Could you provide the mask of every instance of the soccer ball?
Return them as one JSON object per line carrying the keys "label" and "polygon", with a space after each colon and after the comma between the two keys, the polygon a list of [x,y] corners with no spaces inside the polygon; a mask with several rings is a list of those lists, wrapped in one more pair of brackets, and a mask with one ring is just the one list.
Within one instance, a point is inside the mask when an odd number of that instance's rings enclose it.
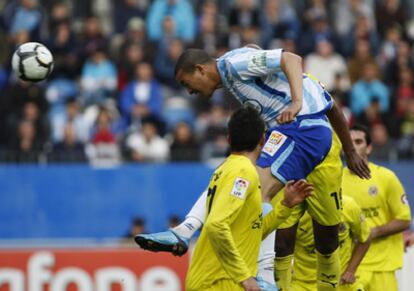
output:
{"label": "soccer ball", "polygon": [[43,44],[35,42],[28,42],[20,45],[14,53],[12,57],[12,68],[19,78],[26,81],[37,82],[41,81],[47,78],[51,72],[53,68],[53,56],[51,53]]}

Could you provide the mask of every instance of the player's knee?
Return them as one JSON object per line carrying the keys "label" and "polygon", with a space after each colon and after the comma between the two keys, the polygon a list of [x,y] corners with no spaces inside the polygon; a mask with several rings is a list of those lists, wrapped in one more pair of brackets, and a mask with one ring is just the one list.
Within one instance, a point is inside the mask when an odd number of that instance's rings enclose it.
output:
{"label": "player's knee", "polygon": [[314,235],[315,243],[315,247],[319,253],[324,254],[330,254],[334,252],[338,248],[339,244],[338,233],[338,225],[330,226],[325,226],[321,225],[315,221],[313,221]]}
{"label": "player's knee", "polygon": [[284,257],[293,254],[295,245],[296,234],[297,224],[294,226],[289,228],[283,229],[279,229],[276,231],[275,242],[275,248],[276,256],[279,257]]}

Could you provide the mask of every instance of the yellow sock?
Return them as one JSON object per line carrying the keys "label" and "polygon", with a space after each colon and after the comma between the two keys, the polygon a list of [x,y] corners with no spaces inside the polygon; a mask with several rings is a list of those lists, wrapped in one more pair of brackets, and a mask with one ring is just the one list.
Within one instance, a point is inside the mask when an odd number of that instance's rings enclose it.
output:
{"label": "yellow sock", "polygon": [[320,253],[316,250],[317,256],[317,285],[318,291],[328,291],[337,290],[339,284],[340,270],[340,266],[339,247],[333,253],[326,255]]}
{"label": "yellow sock", "polygon": [[276,257],[275,260],[274,271],[275,279],[277,286],[279,289],[279,291],[288,291],[290,288],[291,281],[292,275],[292,263],[293,255],[287,255],[289,256],[281,257]]}

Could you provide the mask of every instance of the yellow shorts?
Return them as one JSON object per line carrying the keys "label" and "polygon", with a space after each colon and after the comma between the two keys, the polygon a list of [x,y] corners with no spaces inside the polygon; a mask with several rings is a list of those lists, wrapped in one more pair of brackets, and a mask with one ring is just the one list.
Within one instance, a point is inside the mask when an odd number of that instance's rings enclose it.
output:
{"label": "yellow shorts", "polygon": [[396,277],[394,271],[389,271],[379,272],[364,270],[358,270],[356,274],[359,282],[364,286],[363,290],[368,291],[376,291],[380,290],[393,291],[398,291],[398,285]]}
{"label": "yellow shorts", "polygon": [[[342,207],[341,198],[341,193],[342,171],[343,167],[340,158],[341,145],[338,137],[334,134],[331,148],[327,156],[322,163],[317,166],[306,179],[314,185],[314,193],[304,201],[305,202],[295,207],[290,216],[279,228],[281,229],[288,228],[296,224],[302,216],[305,210],[307,210],[311,217],[320,224],[326,226],[330,226],[338,224],[341,220],[340,213]],[[275,200],[271,203],[278,201],[282,195],[276,195]]]}
{"label": "yellow shorts", "polygon": [[339,285],[339,286],[338,290],[341,291],[366,291],[366,290],[363,285],[359,280],[356,280],[353,284],[349,284]]}
{"label": "yellow shorts", "polygon": [[244,289],[241,284],[235,283],[233,280],[229,279],[223,279],[216,281],[214,284],[207,288],[202,291],[210,291],[240,291],[238,290],[243,291]]}
{"label": "yellow shorts", "polygon": [[289,291],[317,291],[317,288],[316,281],[312,283],[313,282],[308,282],[294,279],[293,278],[290,286]]}

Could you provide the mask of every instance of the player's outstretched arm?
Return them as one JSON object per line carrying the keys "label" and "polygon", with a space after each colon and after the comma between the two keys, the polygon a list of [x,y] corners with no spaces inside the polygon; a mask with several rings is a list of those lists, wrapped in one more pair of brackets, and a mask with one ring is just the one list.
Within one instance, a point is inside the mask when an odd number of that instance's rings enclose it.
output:
{"label": "player's outstretched arm", "polygon": [[344,273],[341,275],[340,284],[351,284],[355,282],[355,274],[359,265],[369,248],[370,244],[372,240],[372,232],[371,234],[365,242],[357,242],[354,247],[352,255],[347,267]]}
{"label": "player's outstretched arm", "polygon": [[287,52],[283,52],[281,58],[281,69],[285,74],[288,80],[290,88],[292,98],[292,102],[290,106],[280,114],[277,118],[278,123],[288,123],[294,120],[294,119],[301,109],[303,101],[303,79],[302,62],[302,58],[295,54]]}
{"label": "player's outstretched arm", "polygon": [[303,202],[307,197],[311,195],[313,189],[312,185],[305,180],[298,180],[297,182],[289,181],[286,185],[284,189],[284,199],[275,205],[272,211],[270,212],[264,217],[262,229],[262,240],[264,239],[289,217],[293,209],[293,207]]}
{"label": "player's outstretched arm", "polygon": [[363,179],[368,179],[371,177],[369,168],[367,162],[359,156],[354,147],[351,139],[348,126],[344,116],[340,108],[333,102],[333,107],[327,112],[327,116],[330,122],[338,136],[342,144],[344,152],[347,165],[350,171],[354,173]]}

